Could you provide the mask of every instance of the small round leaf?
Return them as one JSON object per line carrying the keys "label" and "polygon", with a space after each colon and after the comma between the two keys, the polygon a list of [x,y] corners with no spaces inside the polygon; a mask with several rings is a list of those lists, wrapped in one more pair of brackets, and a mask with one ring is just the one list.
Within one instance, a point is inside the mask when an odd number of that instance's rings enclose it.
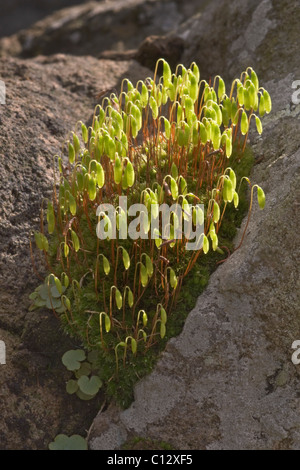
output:
{"label": "small round leaf", "polygon": [[62,358],[62,361],[68,370],[72,371],[77,370],[79,369],[81,365],[80,363],[85,360],[86,356],[84,351],[79,349],[77,350],[70,350],[65,353]]}

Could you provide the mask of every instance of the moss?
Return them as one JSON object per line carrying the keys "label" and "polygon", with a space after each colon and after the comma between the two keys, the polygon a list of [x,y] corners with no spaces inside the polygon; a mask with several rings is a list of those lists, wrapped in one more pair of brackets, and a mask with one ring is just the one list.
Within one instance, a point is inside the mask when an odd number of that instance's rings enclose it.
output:
{"label": "moss", "polygon": [[[205,256],[199,257],[194,269],[185,277],[175,308],[168,319],[166,337],[153,347],[148,350],[146,355],[132,357],[124,369],[120,369],[118,378],[111,379],[112,371],[115,367],[115,359],[113,355],[107,354],[103,357],[101,371],[101,377],[107,384],[106,392],[109,399],[114,399],[121,407],[126,408],[130,405],[133,400],[133,388],[136,382],[146,375],[150,373],[165,347],[168,340],[180,334],[183,328],[186,319],[189,313],[194,307],[198,298],[204,291],[209,281],[210,276],[218,266],[218,262],[223,261],[227,256],[227,252],[224,256],[216,252],[211,251]],[[238,210],[230,206],[226,211],[226,215],[219,233],[220,245],[226,246],[229,250],[233,250],[233,240],[236,233],[236,228],[239,227],[248,210],[249,201],[247,195],[247,186],[245,185],[241,188],[240,195],[240,202]],[[254,157],[251,148],[247,147],[242,160],[239,160],[236,147],[234,150],[230,163],[236,172],[238,185],[241,176],[249,176],[254,162]],[[152,307],[152,302],[150,298],[144,300],[143,308],[147,311]]]}
{"label": "moss", "polygon": [[[84,349],[97,351],[101,379],[106,385],[108,399],[114,399],[124,408],[131,403],[134,383],[151,371],[169,339],[180,333],[186,318],[219,262],[224,262],[233,246],[233,239],[247,209],[246,184],[243,184],[238,209],[233,208],[233,195],[236,206],[235,180],[248,175],[254,160],[250,151],[240,152],[240,140],[244,141],[237,126],[233,136],[232,129],[220,110],[226,106],[228,117],[232,113],[230,100],[218,89],[219,99],[215,90],[207,85],[199,88],[199,71],[195,65],[187,72],[182,67],[182,75],[172,75],[168,64],[164,61],[164,76],[158,88],[152,81],[143,84],[141,93],[128,82],[122,85],[122,100],[112,94],[106,109],[100,107],[89,130],[82,124],[82,136],[86,146],[82,149],[78,136],[73,134],[73,143],[68,143],[69,162],[65,168],[59,159],[60,180],[59,189],[53,198],[53,207],[48,205],[47,216],[51,231],[56,228],[51,240],[47,267],[52,271],[51,280],[35,292],[32,298],[37,306],[54,306],[66,332],[80,340]],[[185,204],[204,204],[205,243],[203,251],[185,250],[186,239],[177,241],[175,235],[164,241],[165,234],[161,233],[161,247],[148,235],[150,227],[147,222],[146,237],[135,240],[112,237],[101,240],[96,236],[97,208],[104,203],[117,208],[120,195],[127,195],[127,207],[143,202],[149,210],[153,203],[181,206],[185,222],[190,219]],[[164,101],[169,110],[170,123],[162,114]],[[40,249],[45,251],[45,234],[40,234]],[[176,217],[172,214],[171,227],[175,232]],[[226,155],[231,153],[232,142],[235,150],[229,160]],[[130,218],[130,225],[138,222]],[[129,219],[125,222],[128,229]],[[193,228],[195,223],[193,211]]]}
{"label": "moss", "polygon": [[154,440],[137,436],[127,440],[122,446],[122,450],[176,450],[173,446],[166,442],[162,441]]}

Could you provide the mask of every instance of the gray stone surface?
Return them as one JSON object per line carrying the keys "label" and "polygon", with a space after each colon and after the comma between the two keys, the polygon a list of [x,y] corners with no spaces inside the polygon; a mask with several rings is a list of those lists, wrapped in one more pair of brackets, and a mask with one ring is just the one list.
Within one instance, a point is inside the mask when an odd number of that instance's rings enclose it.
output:
{"label": "gray stone surface", "polygon": [[192,0],[186,3],[179,0],[110,0],[101,2],[92,1],[71,7],[62,9],[37,22],[28,28],[18,32],[10,37],[0,40],[0,55],[19,55],[25,57],[30,57],[40,54],[52,54],[60,52],[77,55],[92,55],[97,56],[102,52],[108,50],[121,52],[131,49],[137,49],[138,45],[149,35],[164,35],[176,28],[191,15],[198,11],[206,4],[208,0]]}
{"label": "gray stone surface", "polygon": [[[64,336],[59,323],[50,310],[28,312],[30,294],[40,282],[32,267],[29,246],[29,233],[39,228],[39,216],[42,200],[52,192],[53,176],[53,156],[60,151],[62,143],[74,128],[77,120],[81,119],[86,122],[90,119],[97,101],[95,95],[105,88],[119,87],[123,76],[129,76],[133,83],[151,73],[133,61],[124,62],[101,61],[91,57],[79,58],[59,54],[55,56],[24,60],[12,58],[0,59],[0,79],[6,82],[6,104],[0,105],[0,255],[0,340],[5,341],[7,349],[7,365],[0,365],[0,449],[45,449],[58,433],[85,435],[104,398],[85,403],[66,393],[65,382],[72,377],[61,364],[61,357],[68,350],[79,346],[74,340]],[[45,273],[41,270],[41,280]]]}
{"label": "gray stone surface", "polygon": [[1,12],[0,33],[0,37],[7,36],[17,32],[19,30],[28,27],[35,22],[48,15],[54,11],[62,8],[80,3],[85,0],[11,0],[8,2],[1,2]]}
{"label": "gray stone surface", "polygon": [[[111,432],[115,436],[111,441],[101,442],[102,434],[97,431],[105,419],[105,412],[97,416],[90,437],[90,449],[104,448],[111,449],[118,448],[127,437],[135,435],[168,442],[178,449],[300,449],[300,420],[299,415],[300,367],[291,362],[293,340],[300,339],[300,278],[299,274],[300,252],[299,237],[300,223],[300,105],[292,104],[292,82],[300,78],[300,60],[297,43],[300,6],[298,1],[253,0],[233,1],[211,1],[203,14],[192,18],[177,31],[187,41],[183,59],[187,65],[194,59],[198,62],[205,77],[218,73],[230,80],[250,64],[258,71],[262,86],[270,91],[273,101],[273,112],[263,119],[264,132],[261,137],[251,136],[255,155],[260,162],[253,170],[250,180],[263,186],[267,199],[265,210],[261,212],[255,203],[244,243],[211,277],[208,288],[199,298],[196,306],[187,318],[184,329],[180,336],[171,340],[153,372],[135,387],[135,399],[130,408],[115,415],[113,425],[107,420],[102,431],[107,437]],[[238,246],[241,231],[235,242]]]}

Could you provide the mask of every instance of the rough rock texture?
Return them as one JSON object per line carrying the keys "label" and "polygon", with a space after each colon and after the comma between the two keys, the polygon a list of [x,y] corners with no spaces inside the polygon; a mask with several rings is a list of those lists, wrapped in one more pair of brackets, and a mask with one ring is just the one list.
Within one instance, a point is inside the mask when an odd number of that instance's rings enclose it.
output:
{"label": "rough rock texture", "polygon": [[82,0],[11,0],[8,2],[1,2],[1,14],[0,37],[7,36],[16,32],[21,29],[28,27],[35,22],[56,10],[62,8],[80,3],[82,3]]}
{"label": "rough rock texture", "polygon": [[30,57],[40,54],[51,54],[59,52],[69,53],[77,55],[84,55],[88,54],[98,56],[102,51],[111,50],[124,51],[128,49],[136,49],[140,43],[148,36],[154,34],[163,35],[178,27],[184,20],[203,7],[207,0],[184,2],[180,0],[112,0],[105,2],[90,2],[80,5],[60,10],[30,27],[17,33],[11,37],[0,40],[0,55],[20,55],[24,57]]}
{"label": "rough rock texture", "polygon": [[231,1],[225,0],[219,1],[213,0],[201,14],[192,17],[175,31],[185,42],[185,50],[182,59],[188,66],[193,60],[200,64],[204,78],[218,74],[222,71],[222,76],[230,79],[250,64],[254,65],[257,72],[265,80],[278,79],[278,73],[285,76],[287,70],[296,71],[299,66],[298,41],[298,27],[300,19],[300,5],[298,1],[280,0],[251,0]]}
{"label": "rough rock texture", "polygon": [[50,311],[27,312],[30,302],[28,296],[40,283],[32,268],[29,249],[29,232],[38,229],[39,213],[42,199],[51,193],[53,156],[60,152],[62,142],[68,138],[69,131],[73,130],[77,120],[89,121],[96,103],[95,95],[104,88],[118,87],[122,78],[127,75],[134,82],[151,73],[134,62],[121,62],[101,61],[91,57],[78,58],[61,55],[24,60],[10,58],[0,59],[0,79],[6,82],[6,104],[0,104],[0,174],[0,247],[0,340],[5,341],[7,349],[7,364],[0,366],[0,449],[43,449],[60,432],[68,434],[78,433],[84,436],[103,399],[82,402],[75,396],[70,397],[65,390],[65,381],[71,377],[61,363],[62,354],[76,345],[63,335],[58,323]]}
{"label": "rough rock texture", "polygon": [[180,449],[300,449],[299,410],[300,382],[300,367],[291,362],[293,340],[300,339],[300,278],[299,273],[300,251],[299,243],[300,219],[300,105],[292,104],[292,82],[300,78],[300,60],[297,43],[300,8],[298,0],[212,1],[202,15],[194,17],[177,31],[186,42],[184,61],[188,64],[194,60],[198,61],[204,77],[218,73],[232,79],[250,64],[257,70],[263,86],[270,91],[273,101],[273,112],[263,120],[264,132],[261,138],[252,138],[253,149],[260,162],[254,168],[251,180],[263,186],[267,199],[265,210],[261,212],[255,204],[244,244],[212,276],[208,287],[187,319],[182,334],[170,342],[152,374],[141,381],[135,388],[135,399],[130,409],[117,413],[114,408],[97,416],[90,438],[90,448],[95,449],[117,449],[127,437],[135,435],[166,441]]}
{"label": "rough rock texture", "polygon": [[[121,52],[119,51],[113,51],[107,50],[102,52],[99,56],[99,58],[113,60],[127,60],[134,59],[144,66],[152,70],[155,70],[156,62],[163,57],[169,64],[171,68],[175,70],[176,66],[180,63],[181,56],[184,49],[184,42],[180,37],[172,35],[160,36],[153,35],[149,36],[140,44],[138,49],[129,50]],[[158,72],[161,73],[160,66]]]}

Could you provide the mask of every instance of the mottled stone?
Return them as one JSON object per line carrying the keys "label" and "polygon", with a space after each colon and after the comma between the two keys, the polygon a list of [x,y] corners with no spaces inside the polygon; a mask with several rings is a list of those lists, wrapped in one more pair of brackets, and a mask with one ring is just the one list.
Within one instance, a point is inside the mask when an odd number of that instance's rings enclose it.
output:
{"label": "mottled stone", "polygon": [[60,52],[77,55],[92,55],[97,56],[105,51],[125,52],[129,49],[137,50],[139,45],[147,36],[156,35],[164,36],[170,33],[191,15],[200,10],[207,0],[192,0],[186,3],[179,0],[111,0],[97,2],[91,1],[57,11],[43,19],[7,38],[0,39],[0,55],[18,55],[24,57],[30,57],[40,54],[52,54]]}
{"label": "mottled stone", "polygon": [[[78,346],[73,339],[68,338],[63,334],[60,324],[51,311],[42,311],[27,312],[30,303],[29,295],[41,282],[34,272],[30,259],[29,238],[31,230],[39,230],[39,216],[42,200],[51,194],[53,181],[53,156],[60,152],[61,146],[75,127],[77,120],[90,121],[96,102],[96,94],[103,88],[119,87],[121,81],[126,75],[134,82],[150,74],[149,70],[143,68],[134,61],[126,62],[101,61],[91,57],[80,58],[61,55],[24,60],[10,58],[0,59],[0,76],[6,85],[6,104],[0,104],[1,147],[0,152],[0,246],[0,339],[6,343],[6,365],[0,365],[0,449],[45,449],[58,433],[85,435],[104,398],[101,394],[98,398],[90,402],[82,402],[75,396],[67,395],[64,384],[71,376],[61,363],[61,356],[68,350]],[[41,280],[45,273],[41,270]]]}
{"label": "mottled stone", "polygon": [[[299,419],[300,367],[293,364],[291,360],[293,341],[300,338],[300,305],[299,274],[300,252],[299,238],[300,226],[300,105],[292,103],[292,82],[300,78],[300,59],[296,37],[299,30],[300,6],[298,1],[218,0],[210,3],[201,15],[194,16],[175,32],[185,40],[183,60],[187,66],[196,59],[204,79],[219,73],[230,81],[248,66],[253,66],[259,76],[261,84],[271,93],[274,107],[270,115],[263,118],[264,133],[259,138],[254,131],[250,141],[258,164],[253,168],[251,180],[264,188],[266,195],[266,208],[261,212],[255,202],[243,245],[212,275],[208,286],[187,318],[182,334],[168,342],[166,350],[151,375],[142,380],[135,388],[135,400],[128,410],[120,411],[119,423],[128,433],[165,441],[180,449],[300,449]],[[245,221],[236,239],[237,247],[245,225]],[[90,443],[93,449],[95,436],[91,434]],[[103,420],[100,414],[95,421]]]}

